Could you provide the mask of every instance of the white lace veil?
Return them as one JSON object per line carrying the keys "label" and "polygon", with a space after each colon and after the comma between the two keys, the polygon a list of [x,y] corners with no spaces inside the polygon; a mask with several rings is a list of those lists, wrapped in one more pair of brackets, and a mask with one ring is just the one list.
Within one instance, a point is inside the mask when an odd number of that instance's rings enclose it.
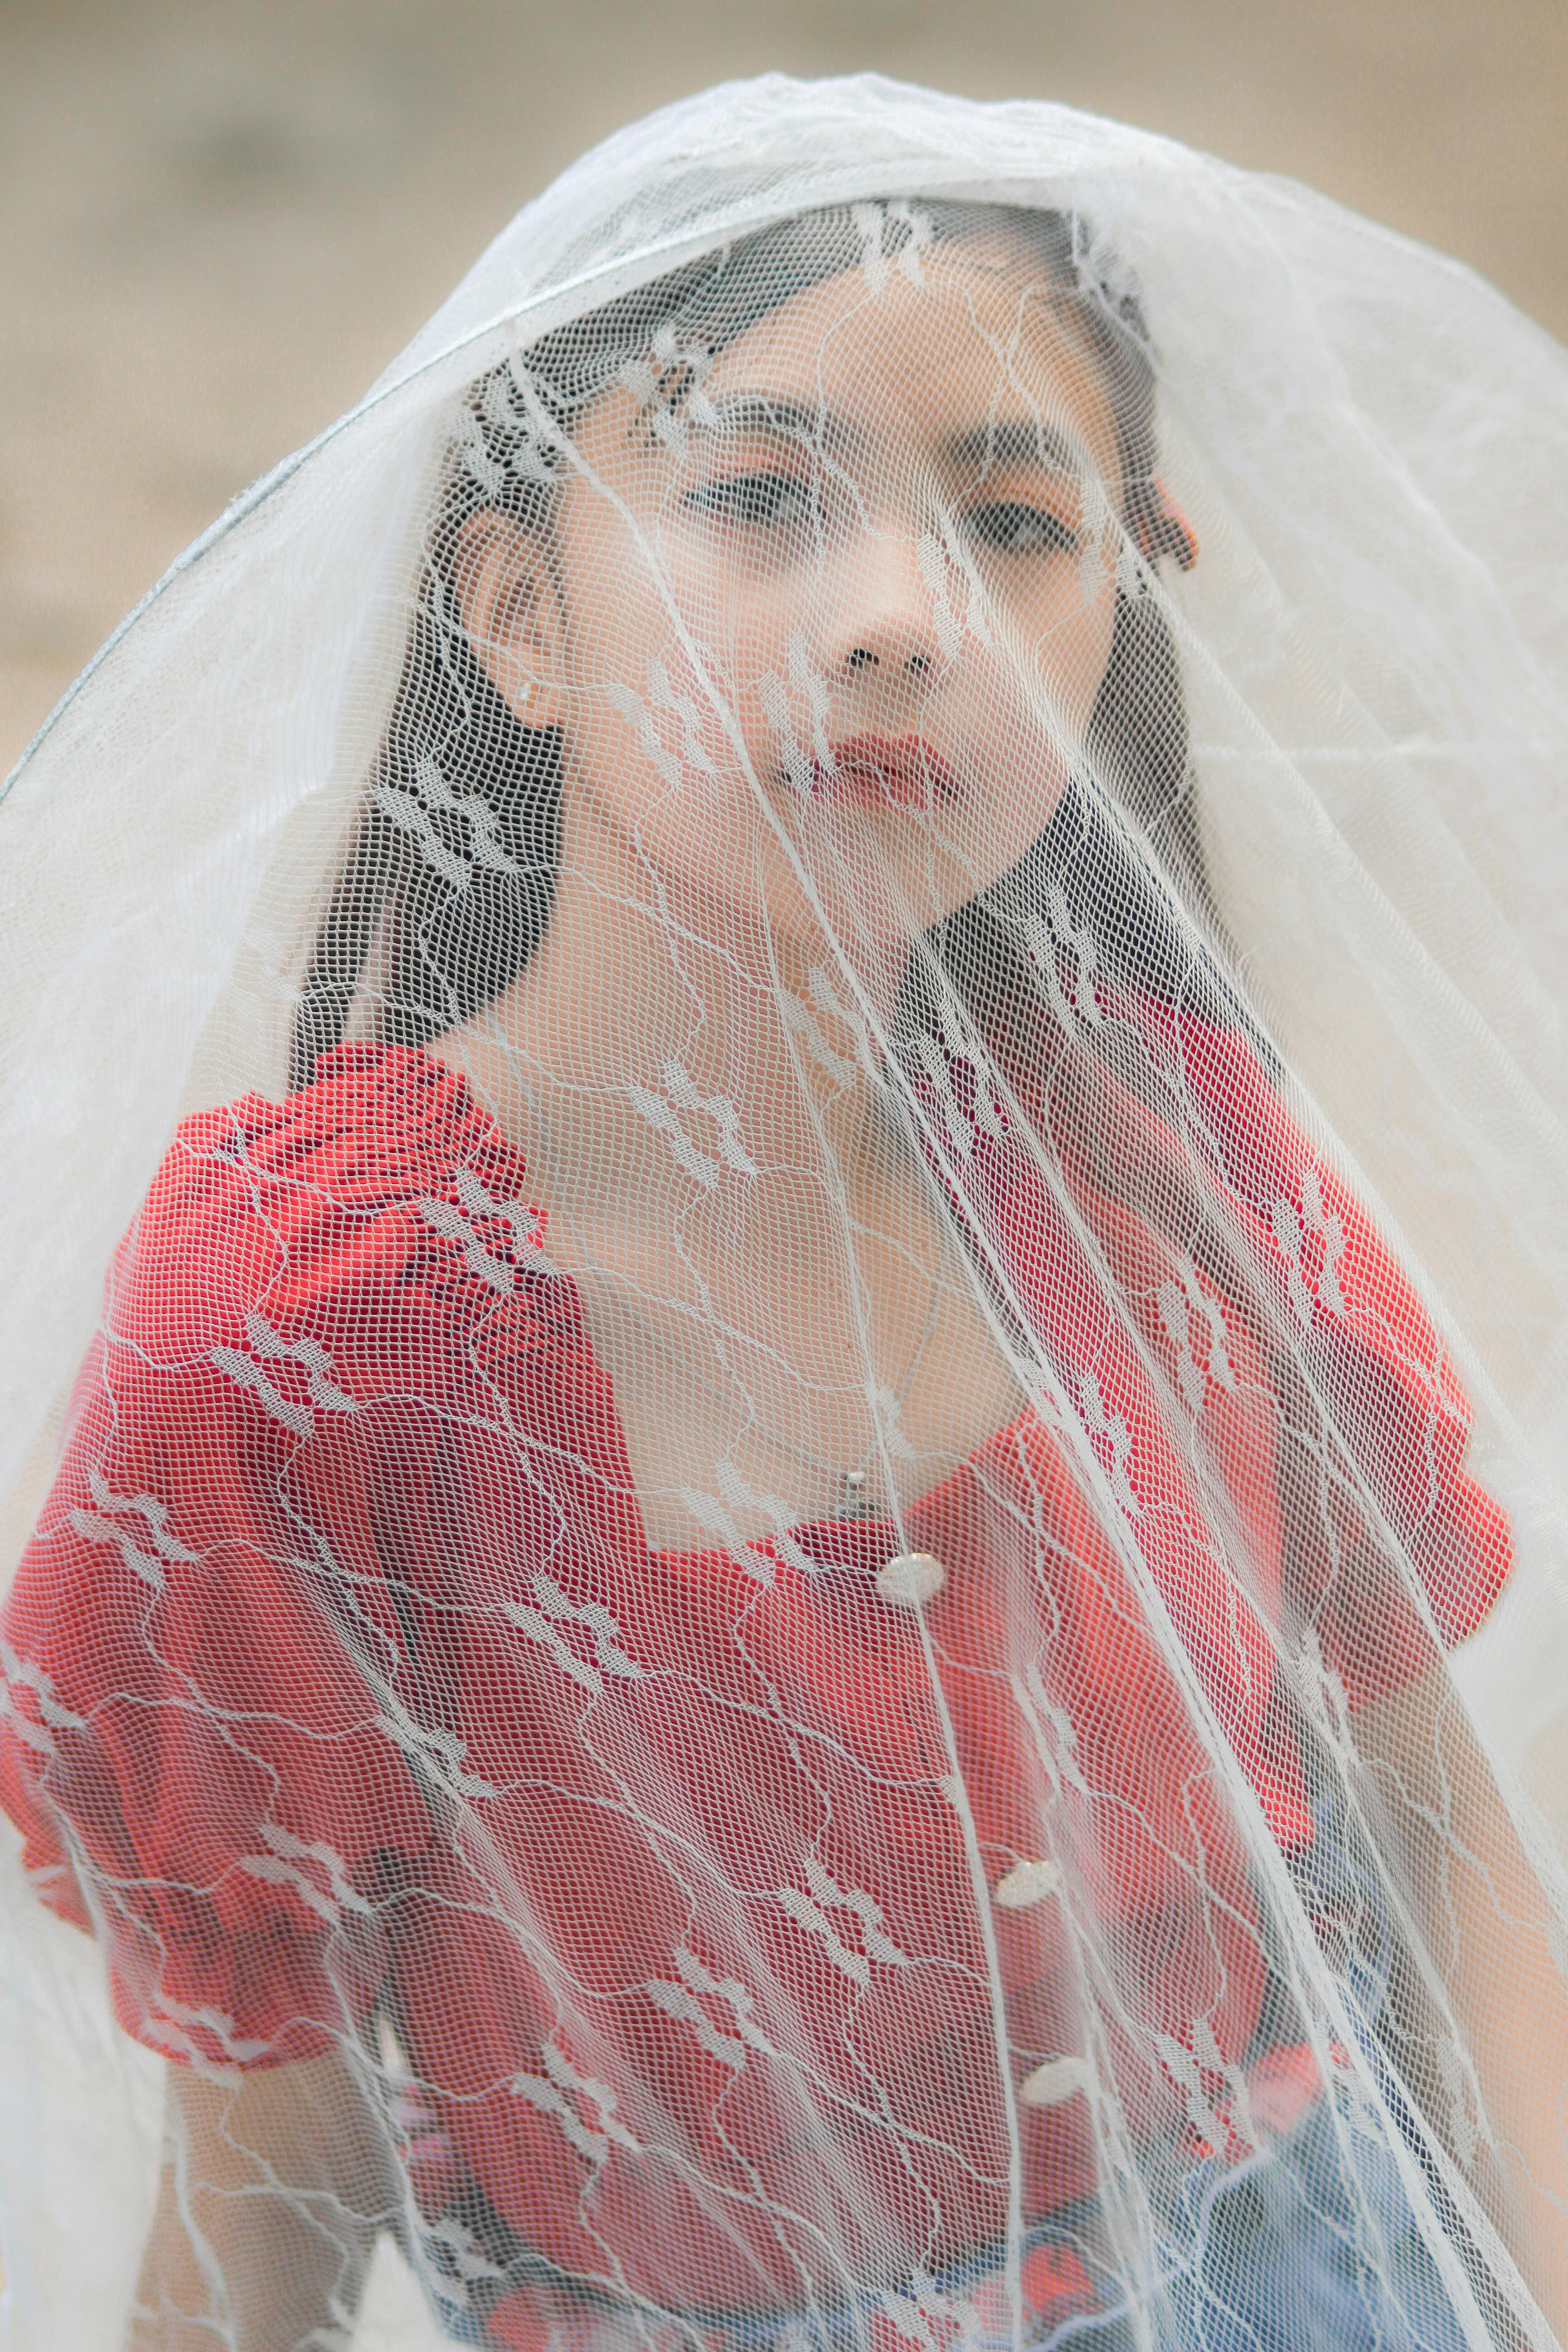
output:
{"label": "white lace veil", "polygon": [[[153,2202],[190,2260],[142,2273],[144,2343],[307,2341],[281,2272],[258,2291],[236,2211],[290,2206],[310,2272],[347,2331],[368,2244],[394,2239],[454,2337],[508,2345],[1548,2343],[1566,2315],[1568,2014],[1558,1978],[1568,1369],[1567,361],[1468,272],[1303,192],[1064,109],[768,78],[673,107],[595,150],[517,218],[358,408],[236,504],[110,640],[13,774],[3,804],[0,1477],[17,1571],[4,1633],[5,1970],[6,2341],[116,2342]],[[313,2143],[357,2158],[256,2155],[260,2084],[333,2084]]]}

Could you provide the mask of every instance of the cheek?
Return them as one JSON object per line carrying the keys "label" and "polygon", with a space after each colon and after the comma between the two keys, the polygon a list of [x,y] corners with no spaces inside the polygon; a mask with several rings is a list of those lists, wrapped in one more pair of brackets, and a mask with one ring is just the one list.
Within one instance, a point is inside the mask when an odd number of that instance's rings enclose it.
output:
{"label": "cheek", "polygon": [[787,931],[810,929],[810,908],[763,797],[776,781],[778,741],[763,710],[763,675],[788,669],[784,648],[794,622],[774,594],[739,592],[732,568],[703,562],[648,515],[643,538],[586,499],[564,519],[559,544],[567,646],[563,669],[568,778],[573,792],[601,809],[667,887],[727,906],[748,927],[762,917]]}
{"label": "cheek", "polygon": [[1114,625],[1114,590],[1109,584],[1102,594],[1059,609],[1045,623],[1038,614],[994,627],[989,646],[971,640],[953,684],[949,713],[955,746],[962,749],[966,787],[957,805],[933,812],[930,824],[914,824],[892,850],[912,904],[921,907],[924,924],[942,918],[999,879],[1021,859],[1046,828],[1083,755],[1084,738],[1106,673]]}
{"label": "cheek", "polygon": [[1062,726],[1076,744],[1080,746],[1108,667],[1116,618],[1114,575],[1105,578],[1094,594],[1083,597],[1040,632],[1036,649],[1036,666],[1042,688],[1060,715]]}
{"label": "cheek", "polygon": [[626,820],[657,824],[716,766],[722,728],[691,667],[678,619],[650,569],[647,551],[619,520],[592,506],[563,531],[561,544],[565,644],[562,667],[570,761],[575,781]]}
{"label": "cheek", "polygon": [[990,644],[972,643],[956,686],[954,720],[975,757],[985,784],[972,811],[976,824],[991,822],[1009,843],[1022,828],[1032,838],[1047,820],[1069,773],[1081,758],[1088,727],[1106,674],[1114,628],[1115,598],[1110,587],[1091,602],[1073,601],[1049,614],[1002,619],[990,633]]}
{"label": "cheek", "polygon": [[759,715],[757,681],[768,666],[769,630],[721,568],[695,562],[689,549],[666,545],[655,526],[644,545],[625,526],[595,530],[592,520],[564,549],[567,559],[569,732],[578,781],[638,830],[648,845],[736,870],[755,859],[764,826],[747,762],[766,762],[766,728]]}
{"label": "cheek", "polygon": [[754,898],[776,846],[747,772],[748,745],[722,683],[711,689],[695,667],[689,648],[662,609],[655,614],[622,614],[598,635],[589,657],[574,666],[567,733],[568,778],[576,791],[596,803],[667,881],[746,902]]}

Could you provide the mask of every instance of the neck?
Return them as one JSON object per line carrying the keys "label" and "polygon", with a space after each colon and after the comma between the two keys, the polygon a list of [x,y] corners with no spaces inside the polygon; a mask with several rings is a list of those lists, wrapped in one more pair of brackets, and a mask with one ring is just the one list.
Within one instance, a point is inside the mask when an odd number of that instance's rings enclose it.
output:
{"label": "neck", "polygon": [[[881,1091],[869,1073],[863,1025],[836,955],[824,939],[784,937],[711,900],[677,900],[628,839],[591,803],[572,809],[551,922],[538,952],[509,992],[466,1029],[439,1040],[431,1051],[466,1074],[528,1160],[549,1207],[576,1221],[670,1224],[750,1163],[770,1171],[837,1167],[852,1192],[886,1173],[888,1136]],[[878,1010],[885,1016],[896,993],[902,958],[886,959]]]}

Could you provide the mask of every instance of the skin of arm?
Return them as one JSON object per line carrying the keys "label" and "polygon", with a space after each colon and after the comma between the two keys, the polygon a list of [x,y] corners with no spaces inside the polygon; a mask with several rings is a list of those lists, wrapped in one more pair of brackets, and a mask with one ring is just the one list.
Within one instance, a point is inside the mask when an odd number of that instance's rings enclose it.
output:
{"label": "skin of arm", "polygon": [[[1369,1814],[1383,1853],[1394,1868],[1447,2004],[1453,2026],[1440,2019],[1436,2000],[1408,1992],[1394,2004],[1401,2070],[1502,2235],[1559,2339],[1568,2340],[1568,1997],[1559,1962],[1561,1931],[1445,1669],[1355,1712],[1352,1730],[1368,1775]],[[1476,2118],[1474,2095],[1459,2086],[1471,2067],[1484,2118]],[[1458,2063],[1444,2065],[1443,2042]]]}
{"label": "skin of arm", "polygon": [[126,2342],[127,2352],[322,2352],[348,2344],[379,2228],[396,2212],[400,2197],[384,2138],[342,2058],[331,2053],[316,2059],[228,2076],[203,2075],[179,2065],[168,2069],[164,2164]]}

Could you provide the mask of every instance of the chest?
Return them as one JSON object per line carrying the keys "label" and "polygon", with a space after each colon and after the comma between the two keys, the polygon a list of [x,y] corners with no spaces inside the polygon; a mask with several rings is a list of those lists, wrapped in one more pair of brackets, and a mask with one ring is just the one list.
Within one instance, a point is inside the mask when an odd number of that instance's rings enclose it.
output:
{"label": "chest", "polygon": [[955,1237],[919,1203],[903,1200],[861,1222],[784,1220],[766,1236],[738,1234],[700,1256],[625,1230],[590,1236],[551,1231],[551,1252],[570,1274],[582,1307],[584,1336],[609,1385],[647,1539],[656,1550],[763,1540],[810,1520],[907,1505],[942,1482],[1018,1411],[1022,1393],[986,1312],[982,1283]]}

